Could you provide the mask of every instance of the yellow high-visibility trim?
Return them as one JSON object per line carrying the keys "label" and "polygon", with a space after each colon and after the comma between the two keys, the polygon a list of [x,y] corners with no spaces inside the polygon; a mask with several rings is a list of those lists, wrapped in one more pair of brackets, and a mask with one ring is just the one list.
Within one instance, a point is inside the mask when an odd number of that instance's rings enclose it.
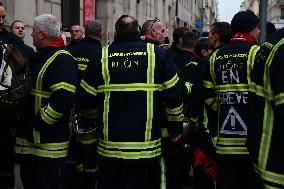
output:
{"label": "yellow high-visibility trim", "polygon": [[277,94],[275,97],[275,105],[280,105],[284,103],[284,93],[279,93],[281,94]]}
{"label": "yellow high-visibility trim", "polygon": [[205,88],[214,89],[215,88],[215,84],[209,81],[203,80],[203,85]]}
{"label": "yellow high-visibility trim", "polygon": [[20,154],[26,154],[39,156],[43,157],[52,158],[60,158],[67,157],[68,153],[68,150],[56,151],[50,151],[39,149],[37,149],[29,147],[22,147],[16,146],[15,149],[15,153]]}
{"label": "yellow high-visibility trim", "polygon": [[51,86],[50,87],[50,88],[52,92],[56,91],[60,89],[63,89],[73,93],[75,93],[76,89],[76,86],[69,84],[65,82],[61,82],[56,84],[55,84]]}
{"label": "yellow high-visibility trim", "polygon": [[45,112],[52,116],[53,117],[58,119],[62,117],[63,117],[64,114],[56,111],[51,107],[49,103],[48,104],[48,105],[46,109],[45,108]]}
{"label": "yellow high-visibility trim", "polygon": [[112,151],[104,150],[103,148],[99,147],[98,146],[98,151],[97,149],[98,154],[102,155],[102,156],[114,158],[125,159],[143,159],[147,158],[148,159],[160,156],[161,154],[161,149],[158,149],[150,151],[146,151],[132,152],[116,151]]}
{"label": "yellow high-visibility trim", "polygon": [[143,149],[156,148],[160,146],[161,146],[161,139],[156,140],[147,142],[117,142],[105,141],[101,139],[99,139],[99,146],[102,146],[106,148],[126,149]]}
{"label": "yellow high-visibility trim", "polygon": [[45,98],[50,98],[50,97],[52,93],[50,92],[41,91],[41,90],[32,89],[31,94],[37,96]]}
{"label": "yellow high-visibility trim", "polygon": [[164,109],[165,107],[165,112],[169,114],[181,114],[183,111],[183,105],[182,103],[179,107],[173,108],[169,108],[165,106]]}
{"label": "yellow high-visibility trim", "polygon": [[20,138],[21,137],[16,137],[16,145],[25,146],[27,147],[38,148],[45,150],[59,150],[68,149],[69,145],[69,142],[68,141],[59,143],[43,143],[39,144],[31,142],[26,139]]}
{"label": "yellow high-visibility trim", "polygon": [[78,69],[84,71],[86,70],[87,66],[88,65],[82,64],[78,64]]}
{"label": "yellow high-visibility trim", "polygon": [[179,80],[178,74],[174,74],[176,75],[171,79],[168,81],[163,83],[162,86],[163,84],[163,89],[168,89],[174,86]]}
{"label": "yellow high-visibility trim", "polygon": [[85,81],[82,79],[80,83],[80,86],[87,92],[95,96],[96,96],[98,91],[91,86]]}

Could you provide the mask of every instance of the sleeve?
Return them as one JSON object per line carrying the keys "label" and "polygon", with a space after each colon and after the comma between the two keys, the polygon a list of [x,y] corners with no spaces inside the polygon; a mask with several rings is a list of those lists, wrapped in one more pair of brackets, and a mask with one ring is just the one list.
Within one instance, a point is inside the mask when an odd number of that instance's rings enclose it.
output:
{"label": "sleeve", "polygon": [[282,119],[282,124],[284,121],[284,117],[283,119],[284,111],[284,84],[283,86],[284,80],[284,76],[283,72],[284,68],[283,59],[284,57],[282,52],[284,52],[284,45],[281,45],[277,51],[277,54],[275,54],[275,60],[271,63],[273,63],[271,66],[270,75],[271,87],[275,94],[275,115]]}
{"label": "sleeve", "polygon": [[101,74],[101,69],[102,69],[99,62],[101,62],[100,58],[98,57],[94,57],[94,62],[93,60],[91,64],[89,64],[82,79],[78,88],[77,96],[77,100],[76,104],[77,110],[78,111],[83,114],[86,118],[97,118],[98,109],[97,108],[97,100],[98,84],[100,80]]}
{"label": "sleeve", "polygon": [[50,75],[46,75],[43,77],[47,77],[51,84],[48,89],[51,91],[51,95],[46,106],[42,107],[36,117],[35,122],[35,126],[48,125],[52,125],[56,123],[66,115],[69,116],[75,102],[75,95],[77,80],[77,70],[76,65],[72,56],[67,54],[59,54],[51,64],[53,67],[52,72],[46,72],[51,74]]}
{"label": "sleeve", "polygon": [[163,89],[162,93],[164,101],[164,112],[166,116],[166,119],[168,123],[168,129],[170,134],[181,133],[182,133],[182,122],[184,117],[183,112],[183,103],[182,101],[185,94],[186,88],[184,84],[178,75],[177,70],[171,58],[166,57],[163,61],[161,58],[159,63],[165,63],[163,64],[162,65],[162,85]]}

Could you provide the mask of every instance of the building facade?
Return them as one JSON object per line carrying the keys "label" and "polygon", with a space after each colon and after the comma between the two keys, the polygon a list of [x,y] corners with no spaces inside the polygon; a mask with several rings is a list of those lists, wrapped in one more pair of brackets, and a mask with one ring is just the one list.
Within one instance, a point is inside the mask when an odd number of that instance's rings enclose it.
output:
{"label": "building facade", "polygon": [[124,14],[130,15],[138,19],[139,24],[142,25],[145,20],[159,18],[168,31],[170,40],[172,38],[172,32],[177,27],[187,27],[198,34],[204,31],[208,31],[211,24],[217,20],[217,0],[24,0],[2,0],[3,3],[6,9],[6,25],[8,26],[16,19],[22,20],[26,26],[26,34],[25,41],[28,45],[32,45],[32,39],[30,35],[32,31],[33,18],[40,14],[47,13],[55,15],[61,23],[62,27],[62,33],[69,37],[69,27],[73,24],[79,24],[83,27],[83,20],[86,19],[85,13],[88,8],[87,3],[92,4],[92,13],[95,18],[101,21],[104,26],[104,43],[109,43],[113,41],[114,35],[114,26],[117,19]]}
{"label": "building facade", "polygon": [[[283,27],[284,27],[284,0],[268,0],[267,5],[268,3],[267,10],[267,21],[269,21],[275,24],[276,28],[279,29]],[[259,12],[259,6],[260,0],[246,0],[242,2],[241,8],[242,10],[246,10],[248,9],[253,10],[258,16]]]}

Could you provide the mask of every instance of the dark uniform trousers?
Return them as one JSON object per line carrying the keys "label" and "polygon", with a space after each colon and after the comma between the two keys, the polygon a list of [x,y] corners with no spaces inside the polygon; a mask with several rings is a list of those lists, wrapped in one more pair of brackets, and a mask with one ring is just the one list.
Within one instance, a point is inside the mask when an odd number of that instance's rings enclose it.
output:
{"label": "dark uniform trousers", "polygon": [[25,187],[25,189],[65,189],[67,188],[65,184],[63,183],[66,183],[71,182],[66,180],[67,179],[65,170],[66,165],[65,161],[58,159],[50,160],[46,160],[39,158],[26,157],[21,159],[21,163],[20,172],[22,182]]}
{"label": "dark uniform trousers", "polygon": [[161,181],[161,173],[160,162],[158,158],[156,158],[153,160],[147,160],[135,161],[131,162],[128,160],[124,161],[118,160],[110,160],[106,158],[99,158],[99,168],[98,189],[159,189]]}

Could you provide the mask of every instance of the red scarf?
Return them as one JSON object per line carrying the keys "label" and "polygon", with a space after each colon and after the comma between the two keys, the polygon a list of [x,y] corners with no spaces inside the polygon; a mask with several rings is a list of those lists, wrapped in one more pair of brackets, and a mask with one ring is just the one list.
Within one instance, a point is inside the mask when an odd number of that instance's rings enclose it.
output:
{"label": "red scarf", "polygon": [[236,32],[235,34],[234,32],[233,39],[232,37],[231,42],[242,41],[246,42],[250,44],[256,44],[256,40],[250,35],[247,33]]}
{"label": "red scarf", "polygon": [[64,45],[64,41],[62,37],[59,37],[57,38],[53,41],[48,44],[47,46],[50,47],[63,47]]}

